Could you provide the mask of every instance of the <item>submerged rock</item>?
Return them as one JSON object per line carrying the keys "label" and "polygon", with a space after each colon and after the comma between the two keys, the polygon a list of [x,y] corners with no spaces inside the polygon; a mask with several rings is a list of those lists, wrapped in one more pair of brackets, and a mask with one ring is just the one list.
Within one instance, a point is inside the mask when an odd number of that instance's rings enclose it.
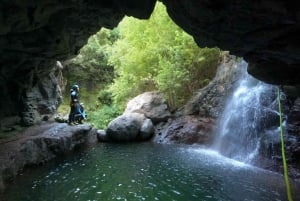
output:
{"label": "submerged rock", "polygon": [[109,140],[107,136],[107,134],[105,130],[97,130],[97,140],[100,142],[109,142]]}

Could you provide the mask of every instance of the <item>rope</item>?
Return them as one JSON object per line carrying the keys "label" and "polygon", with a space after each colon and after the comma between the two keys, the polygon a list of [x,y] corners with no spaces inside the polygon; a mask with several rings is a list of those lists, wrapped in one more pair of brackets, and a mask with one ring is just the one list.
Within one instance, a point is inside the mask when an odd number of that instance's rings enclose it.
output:
{"label": "rope", "polygon": [[280,125],[281,143],[282,155],[284,171],[284,175],[286,186],[287,191],[288,201],[293,201],[292,193],[289,179],[288,174],[288,170],[286,160],[284,144],[284,137],[282,121],[282,111],[280,97],[280,90],[278,86],[278,105],[280,120]]}

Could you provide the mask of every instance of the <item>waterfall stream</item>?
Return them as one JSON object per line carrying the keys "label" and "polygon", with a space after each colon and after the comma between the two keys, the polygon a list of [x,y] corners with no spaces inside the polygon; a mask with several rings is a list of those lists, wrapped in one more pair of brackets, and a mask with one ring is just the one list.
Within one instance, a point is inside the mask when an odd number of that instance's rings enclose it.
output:
{"label": "waterfall stream", "polygon": [[[251,200],[268,201],[272,200],[281,201],[286,200],[286,189],[283,176],[245,163],[250,163],[265,151],[272,147],[272,143],[278,143],[280,139],[278,131],[278,119],[276,95],[276,90],[274,86],[265,84],[253,78],[246,73],[247,64],[243,62],[237,68],[243,71],[240,79],[236,84],[236,89],[230,96],[220,120],[213,151],[195,146],[147,143],[128,143],[124,144],[100,143],[73,155],[53,161],[44,166],[25,171],[11,183],[5,193],[0,196],[0,201],[61,201],[70,200],[78,201],[97,200],[114,201],[119,200],[142,201],[165,200],[180,201],[184,200],[195,201],[247,201]],[[295,181],[292,186],[293,192],[299,192],[300,186]],[[300,200],[300,194],[294,193],[295,200]]]}
{"label": "waterfall stream", "polygon": [[[276,94],[276,87],[257,80],[247,73],[247,63],[243,61],[240,65],[241,69],[240,78],[237,83],[234,91],[227,101],[224,111],[219,120],[218,127],[216,134],[216,138],[213,147],[216,150],[221,154],[230,158],[247,163],[251,163],[262,150],[262,143],[264,143],[264,147],[269,146],[273,140],[279,141],[279,135],[275,135],[278,127],[278,118]],[[271,138],[271,142],[267,140]]]}

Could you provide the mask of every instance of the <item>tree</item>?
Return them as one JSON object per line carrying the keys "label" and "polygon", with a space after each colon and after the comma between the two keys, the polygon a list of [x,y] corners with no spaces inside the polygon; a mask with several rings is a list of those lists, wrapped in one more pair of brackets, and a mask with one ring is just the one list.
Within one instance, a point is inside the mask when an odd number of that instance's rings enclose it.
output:
{"label": "tree", "polygon": [[196,90],[205,85],[208,81],[214,77],[215,71],[219,61],[220,51],[218,48],[199,48],[191,36],[186,33],[179,27],[173,23],[169,17],[163,4],[158,2],[150,20],[140,20],[129,17],[124,18],[119,25],[120,38],[113,44],[109,61],[110,64],[115,67],[116,76],[110,89],[113,93],[114,101],[119,104],[127,102],[127,100],[145,91],[154,90],[158,90],[164,92],[170,105],[175,108],[181,106],[192,94]]}
{"label": "tree", "polygon": [[[109,65],[108,62],[110,46],[117,40],[118,36],[118,29],[111,30],[105,29],[101,29],[99,32],[89,38],[88,42],[80,51],[79,55],[70,61],[63,73],[68,80],[67,89],[71,87],[71,85],[75,83],[79,84],[82,89],[81,92],[81,99],[88,103],[87,105],[92,107],[97,104],[97,96],[92,96],[89,94],[97,94],[99,90],[103,89],[107,85],[111,83],[114,77],[114,70],[113,66]],[[66,96],[68,96],[68,90],[66,90]]]}

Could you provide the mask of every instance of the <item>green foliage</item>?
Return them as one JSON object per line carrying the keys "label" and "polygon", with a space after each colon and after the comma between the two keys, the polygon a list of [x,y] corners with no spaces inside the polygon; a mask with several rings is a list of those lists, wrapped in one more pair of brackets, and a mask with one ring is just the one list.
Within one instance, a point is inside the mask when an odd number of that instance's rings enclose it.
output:
{"label": "green foliage", "polygon": [[[112,82],[114,75],[114,67],[108,64],[109,53],[110,47],[118,37],[118,31],[116,28],[115,30],[101,29],[99,32],[89,38],[88,43],[80,50],[80,54],[69,62],[70,64],[64,70],[64,76],[68,78],[68,82],[67,89],[71,87],[75,83],[79,84],[85,91],[93,91],[99,89],[108,84]],[[66,92],[68,93],[68,89]]]}
{"label": "green foliage", "polygon": [[199,48],[191,36],[182,31],[178,26],[173,23],[169,17],[163,4],[158,2],[154,12],[149,20],[140,20],[130,17],[125,17],[116,29],[112,30],[103,29],[89,39],[87,45],[82,48],[79,55],[70,61],[71,62],[62,74],[69,80],[66,89],[64,105],[61,110],[65,112],[69,106],[69,89],[73,83],[80,84],[80,94],[81,102],[85,103],[85,107],[88,114],[88,121],[92,123],[99,128],[105,128],[112,119],[121,114],[128,100],[146,91],[158,90],[164,93],[170,105],[173,109],[177,108],[184,104],[195,91],[204,86],[214,77],[216,68],[219,62],[220,52],[219,48]]}
{"label": "green foliage", "polygon": [[[112,82],[114,75],[114,67],[108,64],[108,60],[111,48],[110,47],[119,37],[117,29],[112,30],[102,29],[99,32],[89,38],[88,43],[80,50],[80,54],[76,57],[68,62],[69,63],[66,67],[63,72],[64,77],[67,79],[67,85],[64,94],[63,104],[59,107],[58,112],[64,115],[68,114],[70,110],[69,101],[70,103],[70,94],[69,90],[74,83],[79,84],[80,88],[80,101],[85,104],[85,108],[89,116],[89,122],[101,125],[115,117],[110,115],[115,115],[116,113],[114,108],[111,113],[107,112],[103,113],[100,107],[106,104],[110,105],[112,101],[111,93],[106,90],[107,86]],[[105,116],[96,119],[98,111]]]}
{"label": "green foliage", "polygon": [[103,105],[100,109],[95,110],[88,113],[88,122],[90,122],[97,128],[101,129],[105,129],[109,123],[111,121],[116,117],[123,113],[123,108],[121,108],[115,105],[110,105],[112,106],[107,105]]}
{"label": "green foliage", "polygon": [[214,77],[216,68],[218,64],[220,55],[220,50],[216,48],[199,48],[191,36],[184,32],[170,20],[165,8],[162,3],[157,3],[155,10],[149,20],[138,20],[127,16],[119,25],[119,30],[120,38],[113,44],[109,61],[111,65],[115,67],[116,77],[113,84],[110,89],[111,89],[115,103],[123,104],[133,97],[143,92],[151,90],[158,90],[164,92],[169,103],[174,108],[181,106],[191,95],[196,90],[204,86]]}
{"label": "green foliage", "polygon": [[100,90],[98,94],[97,98],[100,104],[109,105],[113,104],[112,103],[112,94],[109,90],[105,89],[101,90]]}

